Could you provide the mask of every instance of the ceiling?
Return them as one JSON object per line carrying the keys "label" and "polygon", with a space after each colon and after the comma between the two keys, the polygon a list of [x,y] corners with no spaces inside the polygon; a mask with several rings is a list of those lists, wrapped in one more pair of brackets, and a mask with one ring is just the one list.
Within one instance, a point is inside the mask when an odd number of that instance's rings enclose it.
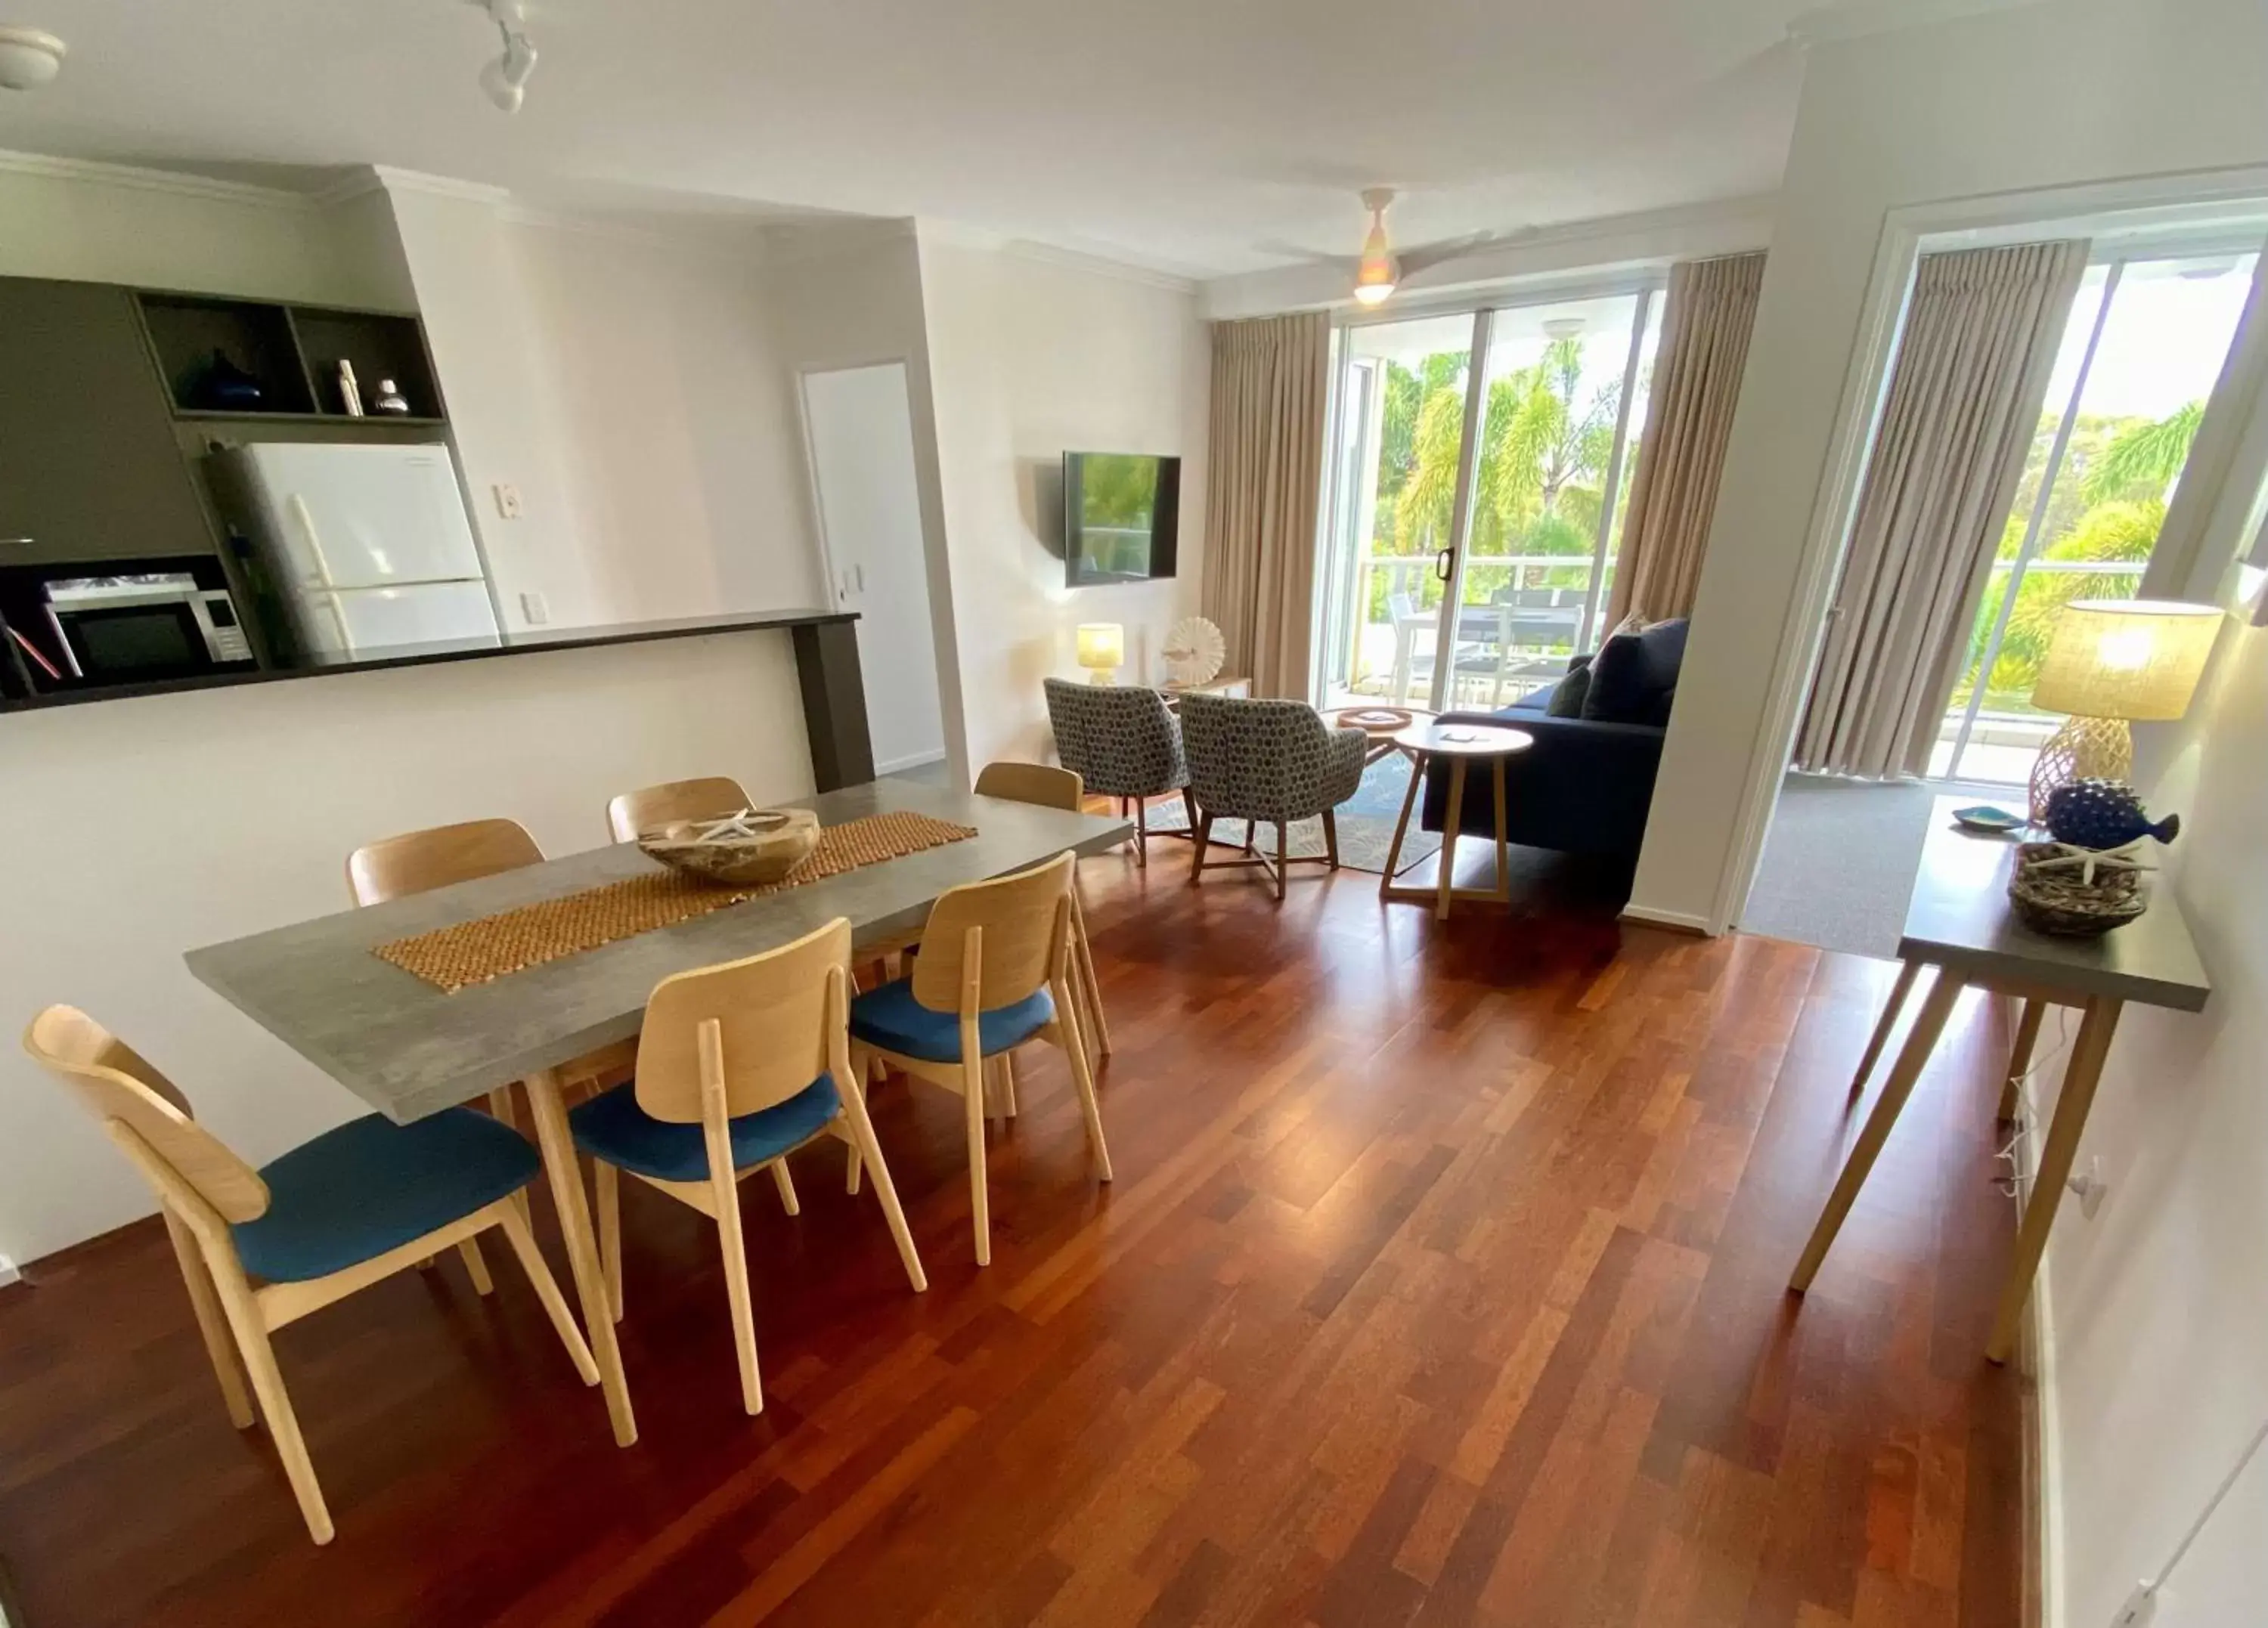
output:
{"label": "ceiling", "polygon": [[1356,191],[1378,183],[1403,188],[1392,221],[1398,245],[1506,235],[1526,228],[1771,191],[1784,163],[1801,70],[1786,28],[1809,0],[532,0],[527,25],[541,55],[523,112],[507,118],[483,99],[475,76],[497,48],[493,25],[465,0],[201,0],[125,6],[115,0],[0,0],[0,20],[49,28],[71,48],[63,76],[37,94],[0,93],[0,147],[285,181],[346,164],[379,163],[505,186],[545,205],[717,209],[721,200],[929,217],[1204,277],[1352,252],[1365,225]]}

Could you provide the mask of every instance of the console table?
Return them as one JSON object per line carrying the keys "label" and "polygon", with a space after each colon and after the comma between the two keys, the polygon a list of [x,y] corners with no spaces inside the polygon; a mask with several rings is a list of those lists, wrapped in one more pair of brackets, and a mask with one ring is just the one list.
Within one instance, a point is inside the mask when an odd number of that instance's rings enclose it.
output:
{"label": "console table", "polygon": [[2098,938],[2071,938],[2036,935],[2016,920],[2006,896],[2018,843],[2012,838],[1967,833],[1950,818],[1961,797],[1937,798],[1900,942],[1900,976],[1852,1089],[1859,1090],[1908,990],[1923,967],[1934,967],[1936,975],[1875,1104],[1850,1153],[1790,1282],[1799,1294],[1808,1288],[1921,1074],[1962,989],[1972,986],[2025,1001],[2002,1108],[2009,1110],[2046,1005],[2073,1007],[2082,1014],[1984,1354],[2003,1363],[2014,1347],[2024,1308],[2070,1174],[2120,1014],[2128,1000],[2188,1012],[2203,1008],[2211,989],[2176,900],[2160,886],[2143,916]]}

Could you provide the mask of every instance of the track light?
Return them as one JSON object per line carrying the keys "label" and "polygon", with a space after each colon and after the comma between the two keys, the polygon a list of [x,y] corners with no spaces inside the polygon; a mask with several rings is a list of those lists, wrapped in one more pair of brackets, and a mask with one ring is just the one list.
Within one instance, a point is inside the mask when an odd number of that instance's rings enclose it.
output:
{"label": "track light", "polygon": [[523,27],[523,14],[518,0],[472,0],[490,15],[497,26],[503,48],[499,56],[487,64],[479,77],[482,92],[499,110],[508,114],[517,113],[524,103],[526,87],[536,66],[538,52]]}

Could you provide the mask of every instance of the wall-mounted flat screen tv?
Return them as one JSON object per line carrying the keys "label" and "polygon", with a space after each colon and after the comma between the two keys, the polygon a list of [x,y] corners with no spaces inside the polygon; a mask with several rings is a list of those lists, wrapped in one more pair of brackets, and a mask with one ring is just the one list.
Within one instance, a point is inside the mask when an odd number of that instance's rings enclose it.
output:
{"label": "wall-mounted flat screen tv", "polygon": [[1116,453],[1068,452],[1064,453],[1065,554],[1067,583],[1073,587],[1173,577],[1175,574],[1181,460],[1178,457]]}

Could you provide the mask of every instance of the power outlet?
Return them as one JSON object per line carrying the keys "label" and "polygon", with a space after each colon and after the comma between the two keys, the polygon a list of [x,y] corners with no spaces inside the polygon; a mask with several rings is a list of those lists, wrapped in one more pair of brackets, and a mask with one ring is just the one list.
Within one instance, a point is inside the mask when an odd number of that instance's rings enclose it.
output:
{"label": "power outlet", "polygon": [[524,620],[529,626],[541,626],[548,624],[549,619],[547,601],[541,593],[529,591],[519,594],[519,602]]}
{"label": "power outlet", "polygon": [[522,516],[522,501],[517,485],[506,482],[497,482],[491,488],[498,516],[505,520],[516,520]]}

